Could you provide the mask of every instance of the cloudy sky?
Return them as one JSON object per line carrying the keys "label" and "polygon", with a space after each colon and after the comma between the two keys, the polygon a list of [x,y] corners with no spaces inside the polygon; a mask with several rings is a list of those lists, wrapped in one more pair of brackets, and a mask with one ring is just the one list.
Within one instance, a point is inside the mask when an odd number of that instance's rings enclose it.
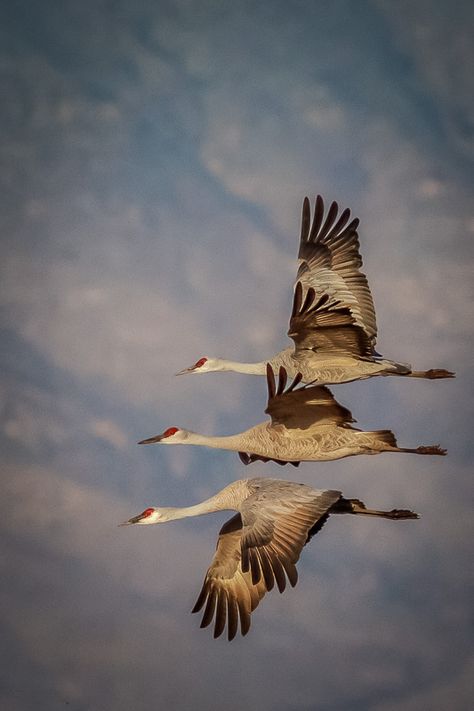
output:
{"label": "cloudy sky", "polygon": [[[19,1],[2,5],[0,22],[1,114],[0,406],[1,468],[1,651],[0,706],[8,710],[209,709],[280,711],[422,711],[468,710],[472,702],[471,577],[469,573],[472,460],[472,323],[474,107],[472,97],[472,4],[422,0],[228,2],[221,0]],[[388,378],[339,386],[336,393],[365,429],[392,428],[404,447],[439,442],[450,450],[447,458],[381,455],[284,469],[262,462],[245,469],[234,454],[195,448],[136,447],[137,440],[176,424],[207,433],[230,434],[261,421],[266,397],[265,379],[223,374],[175,379],[172,374],[206,354],[248,361],[267,358],[285,345],[302,199],[318,192],[361,217],[360,241],[377,309],[380,353],[418,368],[445,367],[457,371],[457,380],[433,382]],[[208,496],[236,478],[262,475],[289,477],[363,499],[377,508],[411,507],[423,515],[419,521],[395,522],[334,516],[301,556],[299,586],[281,596],[272,592],[254,614],[251,634],[230,644],[199,629],[199,620],[190,614],[226,513],[144,529],[118,529],[116,524],[150,505],[188,505]]]}

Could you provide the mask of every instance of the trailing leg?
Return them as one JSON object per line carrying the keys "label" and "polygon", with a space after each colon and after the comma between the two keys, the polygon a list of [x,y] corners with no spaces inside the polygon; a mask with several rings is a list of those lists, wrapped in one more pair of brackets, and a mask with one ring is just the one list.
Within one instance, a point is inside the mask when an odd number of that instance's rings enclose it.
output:
{"label": "trailing leg", "polygon": [[405,375],[408,377],[422,378],[427,379],[435,379],[454,378],[456,373],[443,369],[430,369],[426,371],[412,371],[403,375]]}
{"label": "trailing leg", "polygon": [[330,513],[364,515],[374,516],[397,520],[400,519],[415,519],[419,518],[419,515],[413,511],[400,509],[393,509],[390,511],[385,511],[368,509],[363,502],[357,499],[346,499],[342,497],[331,508]]}
{"label": "trailing leg", "polygon": [[380,430],[376,431],[360,431],[356,434],[360,443],[360,452],[370,454],[385,452],[392,452],[411,453],[427,455],[444,455],[448,452],[438,445],[420,446],[416,448],[405,448],[399,447],[394,434],[389,430]]}
{"label": "trailing leg", "polygon": [[390,451],[405,453],[412,453],[424,455],[436,455],[443,456],[447,454],[447,450],[442,448],[438,445],[432,445],[430,446],[420,446],[416,448],[400,448],[398,447]]}

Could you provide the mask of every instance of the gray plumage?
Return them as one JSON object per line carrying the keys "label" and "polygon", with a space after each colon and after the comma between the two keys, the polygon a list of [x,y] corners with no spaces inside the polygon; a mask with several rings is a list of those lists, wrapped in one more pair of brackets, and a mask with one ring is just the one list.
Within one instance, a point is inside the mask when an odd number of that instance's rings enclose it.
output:
{"label": "gray plumage", "polygon": [[294,343],[266,361],[254,363],[243,363],[217,358],[201,358],[191,367],[185,369],[178,374],[227,370],[264,376],[267,361],[276,371],[282,365],[291,378],[301,372],[303,382],[324,384],[339,383],[381,375],[395,375],[433,379],[455,377],[452,372],[442,369],[432,369],[425,371],[413,371],[411,366],[382,358],[375,350],[377,331],[375,311],[372,296],[365,274],[361,270],[362,263],[357,229],[360,221],[356,218],[350,220],[350,210],[345,208],[339,216],[337,202],[332,202],[325,217],[323,198],[318,195],[315,202],[313,220],[308,197],[303,202],[300,240],[298,256],[299,262],[288,334]]}
{"label": "gray plumage", "polygon": [[214,637],[218,637],[224,630],[227,621],[229,641],[236,635],[239,619],[242,635],[246,634],[250,627],[250,616],[266,593],[276,586],[280,593],[285,591],[287,579],[291,586],[295,586],[298,578],[296,567],[301,551],[308,540],[310,529],[325,516],[333,504],[340,500],[341,494],[337,491],[321,491],[302,484],[276,480],[259,478],[245,481],[249,496],[240,504],[240,512],[231,518],[221,529],[214,558],[207,572],[203,586],[192,612],[204,610],[201,626],[206,628],[215,617]]}
{"label": "gray plumage", "polygon": [[301,461],[328,461],[361,454],[377,454],[383,452],[396,452],[438,455],[447,453],[437,445],[412,448],[398,447],[394,434],[389,430],[361,431],[351,425],[354,420],[349,410],[338,403],[327,386],[315,385],[296,387],[301,381],[301,374],[297,376],[287,388],[287,374],[284,368],[280,367],[277,386],[272,366],[267,364],[268,403],[265,412],[271,416],[271,421],[261,423],[241,433],[227,436],[210,436],[175,427],[169,428],[161,434],[142,440],[139,444],[151,444],[155,443],[195,445],[237,451],[245,465],[257,460],[267,461],[272,460],[280,464],[292,463],[296,466]]}
{"label": "gray plumage", "polygon": [[200,593],[192,612],[204,611],[200,627],[206,627],[214,621],[214,637],[221,636],[227,624],[227,634],[229,641],[236,636],[239,625],[244,636],[250,627],[252,613],[265,595],[275,587],[282,593],[288,581],[294,587],[298,578],[296,566],[303,547],[322,527],[331,514],[344,513],[370,515],[393,519],[418,519],[417,513],[406,510],[381,511],[369,509],[359,500],[343,498],[339,491],[315,489],[305,484],[266,478],[255,478],[235,481],[202,503],[185,508],[148,508],[143,513],[128,520],[124,525],[161,523],[171,520],[204,514],[220,510],[234,510],[238,512],[220,530],[215,554],[206,574]]}

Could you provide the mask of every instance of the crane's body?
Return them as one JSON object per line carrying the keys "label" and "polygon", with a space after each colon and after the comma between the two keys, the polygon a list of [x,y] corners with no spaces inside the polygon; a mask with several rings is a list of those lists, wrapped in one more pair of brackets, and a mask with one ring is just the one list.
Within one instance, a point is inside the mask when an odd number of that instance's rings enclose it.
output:
{"label": "crane's body", "polygon": [[[302,376],[302,382],[307,384],[315,382],[319,385],[338,384],[381,375],[414,375],[409,365],[397,363],[381,358],[370,360],[364,360],[354,357],[349,354],[337,354],[328,359],[327,354],[304,350],[297,350],[290,347],[281,351],[269,361],[275,373],[282,365],[287,372],[289,377],[294,378],[300,372]],[[264,374],[266,363],[255,363],[257,374]]]}
{"label": "crane's body", "polygon": [[179,429],[178,439],[173,441],[176,435],[160,440],[153,438],[140,442],[144,444],[151,444],[156,442],[203,446],[216,449],[223,449],[238,452],[247,452],[254,458],[270,459],[281,462],[322,461],[330,461],[361,454],[378,454],[382,452],[415,452],[417,451],[398,448],[394,435],[389,430],[371,431],[360,431],[355,428],[330,425],[321,425],[316,432],[308,434],[303,430],[290,430],[282,425],[273,426],[270,422],[263,422],[239,434],[226,436],[213,436],[200,434],[187,430]]}
{"label": "crane's body", "polygon": [[276,585],[281,593],[285,589],[287,579],[293,587],[297,581],[296,563],[304,546],[322,527],[332,513],[346,513],[368,515],[397,520],[419,518],[416,513],[403,509],[387,511],[369,509],[358,499],[345,499],[339,491],[314,489],[304,484],[265,478],[255,478],[235,481],[213,496],[199,504],[185,508],[162,507],[149,507],[143,513],[128,520],[124,525],[140,524],[147,525],[224,510],[232,510],[237,512],[221,529],[214,558],[206,574],[203,586],[192,612],[204,609],[201,627],[207,627],[215,617],[214,637],[221,635],[227,623],[229,641],[237,634],[239,619],[242,635],[246,634],[250,627],[251,614],[265,594]]}

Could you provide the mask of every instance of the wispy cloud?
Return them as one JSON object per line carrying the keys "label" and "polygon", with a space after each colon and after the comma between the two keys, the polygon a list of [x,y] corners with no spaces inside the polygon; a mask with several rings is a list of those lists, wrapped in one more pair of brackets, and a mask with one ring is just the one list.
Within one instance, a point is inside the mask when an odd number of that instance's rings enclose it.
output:
{"label": "wispy cloud", "polygon": [[[466,155],[470,155],[472,98],[467,89],[470,50],[466,38],[470,8],[383,3],[303,4],[297,13],[281,2],[242,8],[209,3],[144,2],[118,4],[116,14],[93,4],[33,8],[22,18],[12,8],[2,118],[2,247],[0,300],[5,369],[0,381],[2,456],[2,599],[7,657],[2,664],[9,682],[0,701],[13,709],[80,707],[148,708],[150,700],[167,708],[208,708],[224,697],[229,710],[246,706],[285,711],[293,708],[376,709],[468,708],[468,548],[472,539],[469,500],[472,406],[465,394],[472,379],[470,322],[473,219]],[[302,197],[319,191],[361,217],[360,244],[377,308],[380,351],[418,367],[451,367],[459,380],[433,383],[386,378],[336,389],[364,428],[391,427],[406,445],[439,442],[451,451],[448,459],[401,456],[359,457],[329,464],[302,464],[297,473],[269,464],[244,469],[233,454],[192,448],[138,448],[133,442],[173,424],[225,435],[264,419],[265,379],[223,374],[175,379],[172,374],[204,354],[259,361],[285,345]],[[365,499],[368,505],[413,508],[423,515],[419,521],[400,523],[335,516],[302,555],[298,588],[269,596],[256,611],[251,635],[230,645],[213,641],[188,612],[198,591],[225,514],[143,530],[117,529],[116,524],[148,505],[186,505],[204,498],[237,477],[282,475]]]}
{"label": "wispy cloud", "polygon": [[445,2],[439,2],[434,9],[432,4],[424,0],[415,4],[405,1],[397,6],[386,0],[379,0],[375,3],[382,9],[390,23],[396,30],[393,34],[394,40],[413,63],[418,90],[434,105],[450,147],[464,154],[472,155],[474,148],[473,134],[474,122],[474,110],[470,88],[471,80],[469,69],[474,60],[474,52],[470,38],[470,32],[474,19],[473,8],[467,3],[459,3],[454,7]]}

